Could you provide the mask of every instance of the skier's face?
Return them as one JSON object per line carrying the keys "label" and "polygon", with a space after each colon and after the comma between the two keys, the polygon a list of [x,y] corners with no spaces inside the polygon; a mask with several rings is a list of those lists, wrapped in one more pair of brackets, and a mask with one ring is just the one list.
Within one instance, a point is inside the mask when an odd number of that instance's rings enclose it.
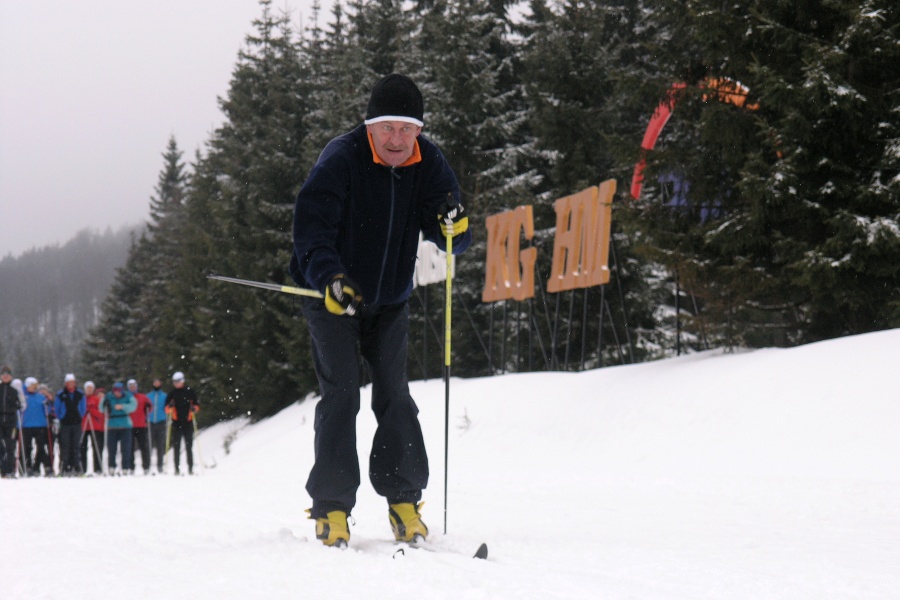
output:
{"label": "skier's face", "polygon": [[12,378],[11,374],[7,373],[4,372],[0,377],[0,381],[4,383],[8,384],[11,382]]}
{"label": "skier's face", "polygon": [[367,131],[371,134],[374,148],[380,159],[389,165],[396,167],[407,161],[413,154],[416,138],[421,131],[421,127],[402,121],[384,121],[367,125]]}

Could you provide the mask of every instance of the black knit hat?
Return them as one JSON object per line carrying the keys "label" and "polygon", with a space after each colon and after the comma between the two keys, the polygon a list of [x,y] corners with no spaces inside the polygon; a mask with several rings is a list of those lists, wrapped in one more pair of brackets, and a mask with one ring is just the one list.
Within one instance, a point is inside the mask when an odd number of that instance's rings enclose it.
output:
{"label": "black knit hat", "polygon": [[367,108],[365,124],[371,124],[387,120],[410,122],[420,127],[423,126],[424,103],[421,92],[410,78],[399,74],[391,74],[382,79],[373,87]]}

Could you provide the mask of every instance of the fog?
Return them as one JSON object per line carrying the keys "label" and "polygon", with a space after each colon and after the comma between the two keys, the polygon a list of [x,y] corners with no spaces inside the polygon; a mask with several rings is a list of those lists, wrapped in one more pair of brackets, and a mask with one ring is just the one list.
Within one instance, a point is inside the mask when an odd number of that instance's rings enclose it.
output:
{"label": "fog", "polygon": [[[217,98],[226,95],[239,50],[262,10],[256,0],[156,0],[152,2],[101,0],[4,1],[0,3],[0,256],[18,255],[27,249],[64,243],[85,227],[101,230],[139,223],[147,218],[150,199],[163,163],[162,155],[170,136],[174,135],[188,163],[223,121]],[[273,4],[272,11],[289,10],[296,27],[310,20],[312,0],[282,0]],[[325,19],[331,2],[322,2]]]}

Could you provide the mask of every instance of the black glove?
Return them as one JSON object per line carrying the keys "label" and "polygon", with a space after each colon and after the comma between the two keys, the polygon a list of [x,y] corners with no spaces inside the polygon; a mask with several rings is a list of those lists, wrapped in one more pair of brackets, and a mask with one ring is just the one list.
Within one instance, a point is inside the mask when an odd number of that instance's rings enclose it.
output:
{"label": "black glove", "polygon": [[439,208],[438,219],[440,223],[442,231],[445,237],[453,237],[461,234],[468,230],[468,217],[462,204],[457,204],[451,205],[445,201]]}
{"label": "black glove", "polygon": [[332,278],[326,288],[324,303],[328,311],[336,315],[347,315],[352,316],[356,314],[360,302],[362,302],[362,297],[359,292],[359,287],[346,276],[339,274]]}

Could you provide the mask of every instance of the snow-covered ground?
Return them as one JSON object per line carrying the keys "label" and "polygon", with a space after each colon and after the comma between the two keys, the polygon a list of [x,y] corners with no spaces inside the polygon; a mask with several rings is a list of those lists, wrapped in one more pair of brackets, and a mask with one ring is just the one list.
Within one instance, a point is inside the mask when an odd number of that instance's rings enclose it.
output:
{"label": "snow-covered ground", "polygon": [[[579,373],[542,373],[452,381],[448,534],[442,536],[444,387],[440,380],[412,383],[431,456],[432,478],[423,512],[439,547],[459,552],[409,551],[396,559],[384,503],[365,481],[355,512],[349,551],[321,547],[303,510],[311,505],[303,486],[311,464],[314,399],[290,407],[273,418],[242,428],[239,423],[220,424],[201,433],[199,445],[206,467],[200,476],[0,480],[0,597],[7,599],[99,599],[150,598],[217,600],[222,598],[499,599],[874,599],[900,596],[900,329],[798,347],[728,354],[711,352],[658,362]],[[371,440],[375,419],[364,409],[358,422],[360,440]],[[482,540],[490,545],[489,561],[468,558]],[[369,446],[361,441],[363,470]],[[225,438],[234,437],[226,455]]]}

